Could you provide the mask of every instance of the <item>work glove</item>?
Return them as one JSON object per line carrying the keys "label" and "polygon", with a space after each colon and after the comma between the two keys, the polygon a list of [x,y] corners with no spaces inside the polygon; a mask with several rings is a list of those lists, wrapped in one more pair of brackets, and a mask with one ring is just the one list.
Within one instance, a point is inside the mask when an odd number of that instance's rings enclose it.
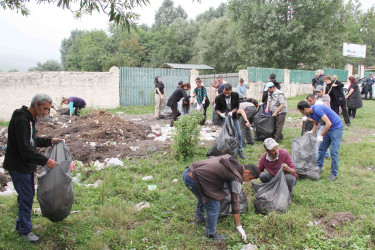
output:
{"label": "work glove", "polygon": [[313,134],[312,130],[305,132],[305,134]]}
{"label": "work glove", "polygon": [[236,228],[237,230],[241,235],[243,242],[247,242],[247,237],[245,232],[242,227],[242,224],[241,226],[237,226]]}
{"label": "work glove", "polygon": [[302,119],[302,121],[307,121],[307,117],[305,116],[303,116]]}
{"label": "work glove", "polygon": [[229,111],[228,116],[232,117],[232,112],[230,112]]}
{"label": "work glove", "polygon": [[223,119],[224,118],[226,117],[224,113],[220,113],[220,115]]}
{"label": "work glove", "polygon": [[323,136],[319,135],[317,138],[317,142],[319,143],[323,142]]}

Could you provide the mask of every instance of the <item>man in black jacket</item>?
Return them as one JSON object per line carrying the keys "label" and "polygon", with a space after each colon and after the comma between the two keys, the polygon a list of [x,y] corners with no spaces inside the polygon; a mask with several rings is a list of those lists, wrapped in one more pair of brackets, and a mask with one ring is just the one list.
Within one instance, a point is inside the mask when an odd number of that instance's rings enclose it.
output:
{"label": "man in black jacket", "polygon": [[30,108],[24,106],[20,109],[15,110],[10,121],[8,129],[8,139],[4,162],[4,169],[8,170],[13,182],[13,184],[18,194],[18,218],[16,224],[16,229],[21,237],[32,243],[39,242],[39,238],[31,232],[32,227],[31,216],[32,205],[35,192],[34,187],[34,173],[36,170],[36,165],[46,166],[53,168],[58,165],[55,161],[47,158],[36,151],[36,147],[46,147],[51,145],[56,142],[62,140],[57,138],[39,138],[35,136],[35,118],[44,116],[48,114],[52,104],[52,100],[48,95],[42,94],[38,94],[32,99]]}
{"label": "man in black jacket", "polygon": [[246,158],[242,151],[242,137],[240,127],[237,118],[237,112],[239,108],[239,94],[236,92],[232,92],[232,88],[231,84],[227,83],[223,85],[223,94],[218,95],[215,99],[215,108],[216,112],[221,118],[221,125],[223,126],[225,122],[226,116],[228,114],[228,118],[232,119],[236,130],[238,135],[239,140],[238,151],[240,158],[244,159]]}

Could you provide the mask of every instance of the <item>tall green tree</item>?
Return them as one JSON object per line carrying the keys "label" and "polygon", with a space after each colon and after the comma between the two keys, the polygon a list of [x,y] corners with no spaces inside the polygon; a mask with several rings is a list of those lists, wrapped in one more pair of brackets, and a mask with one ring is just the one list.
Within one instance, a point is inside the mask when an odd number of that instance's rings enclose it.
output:
{"label": "tall green tree", "polygon": [[61,65],[60,64],[57,60],[48,60],[44,63],[38,62],[36,67],[33,67],[28,70],[29,71],[61,71],[62,69]]}
{"label": "tall green tree", "polygon": [[196,17],[196,21],[199,22],[209,22],[216,18],[218,18],[223,17],[227,10],[227,6],[229,6],[225,3],[221,3],[217,8],[210,7],[209,10],[206,11],[200,14]]}
{"label": "tall green tree", "polygon": [[337,50],[342,43],[341,34],[346,31],[344,23],[346,14],[342,0],[322,0],[318,1],[310,0],[269,0],[265,1],[251,0],[247,1],[237,0],[230,0],[229,7],[232,19],[236,25],[237,36],[239,40],[238,52],[248,66],[284,68],[294,69],[299,67],[302,64],[309,68],[313,68],[333,65],[330,51]]}
{"label": "tall green tree", "polygon": [[361,26],[360,30],[361,38],[367,46],[367,56],[365,62],[367,66],[375,66],[375,7],[373,7],[367,11],[363,16],[361,22]]}
{"label": "tall green tree", "polygon": [[69,51],[66,62],[66,70],[79,71],[105,71],[108,69],[105,67],[107,61],[110,56],[109,51],[109,39],[107,35],[104,31],[92,31],[85,33],[73,43]]}
{"label": "tall green tree", "polygon": [[237,52],[236,37],[234,24],[228,17],[224,16],[224,17],[214,19],[210,22],[205,24],[201,27],[194,46],[194,57],[192,61],[196,63],[204,63],[215,68],[215,72],[220,73],[228,73],[237,71],[240,65],[244,63]]}
{"label": "tall green tree", "polygon": [[66,61],[67,63],[67,57],[74,42],[83,35],[86,31],[75,29],[76,30],[72,30],[69,38],[64,38],[61,43],[60,50],[60,54],[62,68],[66,70],[67,68]]}
{"label": "tall green tree", "polygon": [[173,0],[164,0],[161,6],[157,11],[155,15],[155,22],[152,29],[156,30],[162,25],[168,26],[172,23],[173,23],[175,19],[180,18],[186,19],[187,18],[187,14],[185,10],[179,5],[178,7],[174,7],[174,3]]}

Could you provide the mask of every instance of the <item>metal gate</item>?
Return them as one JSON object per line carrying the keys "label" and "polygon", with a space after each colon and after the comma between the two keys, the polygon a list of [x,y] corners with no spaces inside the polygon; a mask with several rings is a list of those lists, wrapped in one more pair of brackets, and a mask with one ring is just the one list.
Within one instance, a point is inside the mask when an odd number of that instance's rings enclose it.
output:
{"label": "metal gate", "polygon": [[154,82],[156,75],[161,77],[166,89],[168,97],[173,93],[177,86],[179,81],[190,82],[190,71],[188,70],[152,68],[145,68],[125,67],[121,67],[120,70],[120,80],[119,84],[120,100],[120,106],[135,106],[150,105],[155,103],[155,87]]}

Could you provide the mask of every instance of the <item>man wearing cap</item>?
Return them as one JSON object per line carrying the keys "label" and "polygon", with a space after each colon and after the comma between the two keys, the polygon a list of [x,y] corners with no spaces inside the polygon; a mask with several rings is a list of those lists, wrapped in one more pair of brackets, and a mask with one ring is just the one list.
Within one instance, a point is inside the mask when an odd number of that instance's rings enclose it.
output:
{"label": "man wearing cap", "polygon": [[263,91],[268,91],[268,95],[267,106],[265,112],[265,113],[269,113],[269,109],[272,113],[272,116],[275,117],[275,129],[276,127],[274,138],[277,142],[283,139],[282,131],[286,116],[287,110],[287,106],[285,98],[283,92],[276,88],[272,82],[268,82],[265,87]]}
{"label": "man wearing cap", "polygon": [[[284,172],[287,183],[290,193],[292,193],[293,189],[297,182],[298,175],[295,167],[291,159],[291,157],[288,151],[283,149],[279,149],[279,144],[272,138],[268,138],[264,140],[263,145],[266,151],[261,157],[258,164],[258,167],[260,175],[259,177],[262,183],[270,182],[282,167]],[[265,169],[269,172],[264,172]]]}
{"label": "man wearing cap", "polygon": [[241,234],[242,240],[247,244],[247,236],[241,224],[240,215],[240,195],[243,182],[248,182],[253,179],[258,178],[259,174],[257,167],[253,164],[242,165],[233,157],[229,155],[224,155],[216,157],[211,157],[207,159],[193,163],[183,172],[183,180],[188,189],[196,196],[197,200],[195,216],[195,222],[199,224],[203,224],[204,220],[203,214],[205,209],[207,215],[205,236],[215,241],[226,240],[225,236],[216,233],[216,226],[220,208],[220,201],[230,194],[231,198],[232,212],[237,231]]}
{"label": "man wearing cap", "polygon": [[330,103],[331,99],[329,95],[327,94],[325,94],[324,87],[320,85],[315,88],[317,96],[317,98],[316,96],[318,102],[320,102],[324,105],[330,108]]}
{"label": "man wearing cap", "polygon": [[178,84],[177,88],[183,88],[183,81],[179,81]]}
{"label": "man wearing cap", "polygon": [[297,106],[298,110],[304,115],[311,117],[315,123],[313,129],[308,133],[314,133],[318,129],[319,123],[323,124],[324,128],[322,132],[317,139],[317,143],[321,143],[319,147],[319,153],[317,163],[321,170],[324,163],[324,155],[327,149],[331,146],[331,156],[332,160],[331,167],[331,174],[328,180],[334,181],[337,177],[339,156],[338,151],[339,151],[341,138],[343,134],[344,125],[341,119],[333,110],[329,108],[324,105],[315,105],[311,106],[305,101],[300,101]]}

